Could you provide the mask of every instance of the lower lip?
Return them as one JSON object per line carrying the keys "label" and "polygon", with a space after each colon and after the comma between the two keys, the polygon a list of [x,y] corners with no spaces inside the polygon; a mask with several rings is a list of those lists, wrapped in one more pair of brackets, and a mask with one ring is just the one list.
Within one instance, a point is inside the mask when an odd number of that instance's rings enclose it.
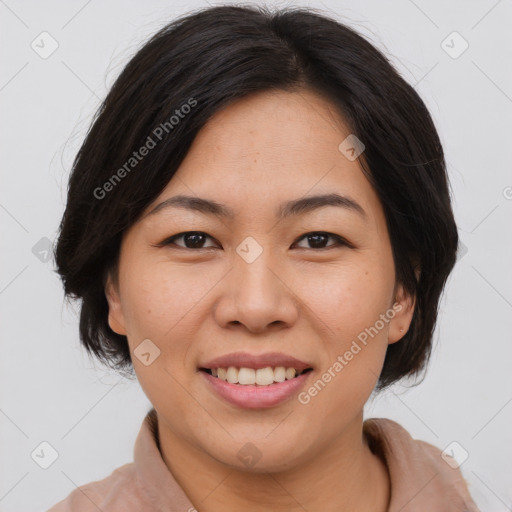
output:
{"label": "lower lip", "polygon": [[220,396],[231,404],[244,408],[262,408],[275,406],[282,403],[299,391],[312,372],[311,370],[292,379],[266,386],[233,384],[213,376],[206,372],[201,370],[200,372],[217,393]]}

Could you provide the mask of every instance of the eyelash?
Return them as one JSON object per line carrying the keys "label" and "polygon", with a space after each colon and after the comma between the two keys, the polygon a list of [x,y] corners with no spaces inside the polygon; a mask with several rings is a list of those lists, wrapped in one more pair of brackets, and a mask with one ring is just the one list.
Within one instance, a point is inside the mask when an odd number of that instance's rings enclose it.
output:
{"label": "eyelash", "polygon": [[[337,243],[321,248],[311,248],[311,250],[318,251],[323,251],[338,247],[346,246],[347,247],[353,248],[353,245],[338,235],[332,233],[321,231],[316,231],[312,232],[306,233],[297,239],[294,244],[303,240],[309,235],[324,235],[333,238]],[[169,237],[155,246],[158,247],[173,245],[181,249],[183,249],[195,251],[212,249],[214,247],[209,247],[191,248],[178,245],[174,243],[174,241],[189,234],[195,234],[206,235],[209,239],[215,240],[211,236],[204,232],[198,231],[187,231]],[[309,249],[307,248],[301,247],[300,249]]]}

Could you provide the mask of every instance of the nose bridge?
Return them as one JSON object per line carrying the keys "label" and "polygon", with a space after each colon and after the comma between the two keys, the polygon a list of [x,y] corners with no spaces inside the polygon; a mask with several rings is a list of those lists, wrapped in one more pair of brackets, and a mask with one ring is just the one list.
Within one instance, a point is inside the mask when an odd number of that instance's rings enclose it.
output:
{"label": "nose bridge", "polygon": [[237,292],[237,298],[250,297],[252,302],[260,300],[264,300],[267,305],[270,300],[275,299],[275,294],[279,292],[279,281],[276,276],[276,263],[274,258],[272,258],[271,250],[268,246],[264,247],[251,237],[249,237],[236,248],[237,255],[235,259],[234,272],[238,285],[236,288]]}
{"label": "nose bridge", "polygon": [[263,330],[272,324],[290,324],[295,321],[297,314],[293,295],[285,284],[285,279],[280,278],[279,273],[281,267],[269,247],[264,247],[255,240],[249,237],[236,248],[233,264],[233,268],[229,275],[229,284],[217,309],[218,321],[226,325],[230,323],[244,324],[248,329],[254,332]]}

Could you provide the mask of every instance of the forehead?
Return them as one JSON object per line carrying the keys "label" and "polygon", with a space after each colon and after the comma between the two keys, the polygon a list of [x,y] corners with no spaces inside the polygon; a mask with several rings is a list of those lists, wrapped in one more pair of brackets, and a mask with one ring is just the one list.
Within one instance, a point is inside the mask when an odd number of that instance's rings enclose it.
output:
{"label": "forehead", "polygon": [[278,91],[263,91],[243,98],[236,101],[214,115],[198,134],[191,150],[198,155],[203,151],[209,157],[244,161],[250,158],[264,159],[265,163],[287,168],[300,162],[309,163],[322,157],[322,162],[338,156],[338,145],[350,132],[331,104],[321,97],[309,91],[294,92]]}
{"label": "forehead", "polygon": [[349,160],[339,149],[340,144],[350,135],[350,131],[333,105],[319,95],[309,91],[292,92],[280,91],[264,91],[237,100],[213,116],[198,133],[186,156],[175,175],[154,204],[175,194],[185,194],[211,198],[221,203],[230,205],[235,212],[250,209],[254,213],[268,210],[270,205],[309,195],[335,192],[352,197],[368,211],[379,209],[378,198],[363,173],[357,159]]}

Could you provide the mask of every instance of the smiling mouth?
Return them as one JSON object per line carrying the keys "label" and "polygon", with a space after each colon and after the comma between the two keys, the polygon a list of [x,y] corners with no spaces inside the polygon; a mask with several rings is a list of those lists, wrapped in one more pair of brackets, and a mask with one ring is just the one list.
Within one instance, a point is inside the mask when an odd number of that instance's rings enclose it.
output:
{"label": "smiling mouth", "polygon": [[299,370],[292,367],[285,367],[281,366],[275,367],[268,367],[256,369],[244,367],[238,368],[232,366],[227,368],[199,368],[199,370],[219,379],[230,383],[249,386],[267,386],[280,383],[286,380],[291,380],[305,373],[312,371],[312,367],[303,370]]}

